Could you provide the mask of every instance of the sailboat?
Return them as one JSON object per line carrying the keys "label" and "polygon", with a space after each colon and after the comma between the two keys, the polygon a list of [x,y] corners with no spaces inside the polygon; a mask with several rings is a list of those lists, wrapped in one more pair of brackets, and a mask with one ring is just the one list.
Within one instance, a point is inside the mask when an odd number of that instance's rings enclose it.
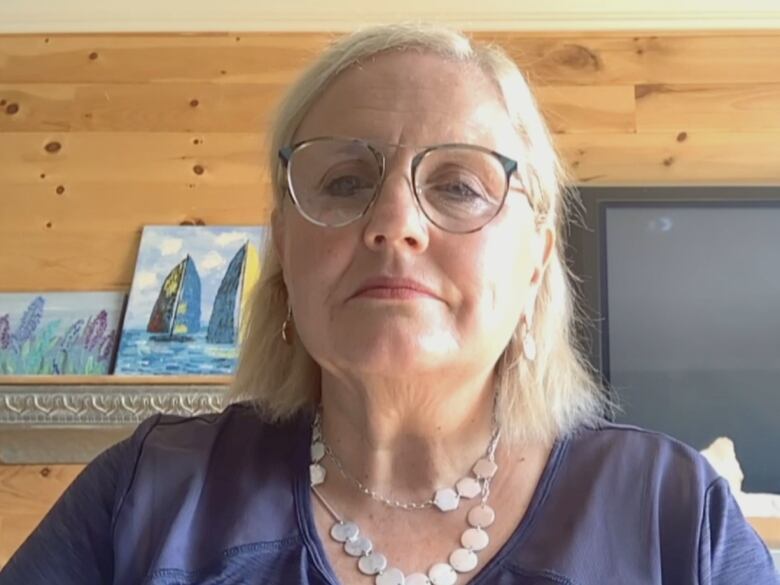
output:
{"label": "sailboat", "polygon": [[154,338],[160,340],[177,340],[186,339],[188,334],[194,334],[200,330],[201,294],[201,281],[194,262],[189,254],[172,269],[163,282],[159,295],[151,313],[147,328],[147,332],[159,335]]}
{"label": "sailboat", "polygon": [[245,242],[230,262],[218,289],[208,326],[206,342],[216,344],[233,344],[240,336],[240,319],[247,304],[250,291],[259,277],[260,267],[257,249],[250,242]]}

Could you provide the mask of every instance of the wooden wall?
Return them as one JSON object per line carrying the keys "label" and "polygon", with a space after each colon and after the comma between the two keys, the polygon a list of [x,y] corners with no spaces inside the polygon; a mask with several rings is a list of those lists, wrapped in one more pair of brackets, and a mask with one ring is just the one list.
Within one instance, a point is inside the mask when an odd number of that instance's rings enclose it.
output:
{"label": "wooden wall", "polygon": [[[270,108],[287,83],[332,37],[326,34],[256,33],[249,34],[47,35],[0,36],[0,291],[128,289],[143,224],[264,222],[268,216],[269,197],[263,159],[265,130]],[[735,33],[484,33],[476,36],[502,43],[527,71],[562,153],[584,184],[749,184],[780,183],[780,31]],[[79,470],[72,466],[0,467],[0,566]],[[776,526],[762,523],[763,534],[780,541]]]}

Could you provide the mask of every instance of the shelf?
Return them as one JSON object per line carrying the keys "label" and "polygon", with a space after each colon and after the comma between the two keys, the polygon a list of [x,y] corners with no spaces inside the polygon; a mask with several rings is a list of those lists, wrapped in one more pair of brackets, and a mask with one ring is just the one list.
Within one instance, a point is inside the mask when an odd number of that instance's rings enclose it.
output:
{"label": "shelf", "polygon": [[157,414],[174,415],[186,417],[200,416],[221,411],[226,405],[225,395],[231,381],[231,376],[1,376],[0,381],[0,463],[68,463],[87,462],[103,449],[130,434],[138,423]]}

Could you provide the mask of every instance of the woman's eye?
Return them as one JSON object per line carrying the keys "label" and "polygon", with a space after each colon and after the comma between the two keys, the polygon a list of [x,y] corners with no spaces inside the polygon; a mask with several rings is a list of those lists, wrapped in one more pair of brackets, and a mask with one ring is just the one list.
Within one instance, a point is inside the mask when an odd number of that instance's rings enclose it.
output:
{"label": "woman's eye", "polygon": [[440,195],[453,199],[460,199],[465,201],[484,198],[480,190],[472,188],[472,186],[467,183],[460,181],[453,181],[432,186],[436,193]]}
{"label": "woman's eye", "polygon": [[346,197],[353,196],[362,191],[373,188],[373,184],[358,176],[343,176],[331,179],[325,185],[323,190],[324,194],[340,197]]}

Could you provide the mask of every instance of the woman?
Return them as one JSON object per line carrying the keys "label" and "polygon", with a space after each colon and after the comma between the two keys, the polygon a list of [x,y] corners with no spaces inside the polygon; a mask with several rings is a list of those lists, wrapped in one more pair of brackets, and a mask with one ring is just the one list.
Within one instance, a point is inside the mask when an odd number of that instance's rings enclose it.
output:
{"label": "woman", "polygon": [[571,342],[572,310],[562,251],[566,207],[563,172],[526,83],[514,64],[498,49],[473,46],[460,34],[433,28],[388,25],[347,36],[321,57],[290,91],[278,115],[272,137],[275,201],[273,237],[242,351],[232,397],[245,400],[216,415],[187,419],[164,416],[145,421],[131,438],[104,453],[80,476],[0,575],[0,583],[214,584],[219,583],[534,584],[751,584],[777,582],[767,550],[741,516],[725,484],[695,451],[662,435],[604,423],[605,401]]}

